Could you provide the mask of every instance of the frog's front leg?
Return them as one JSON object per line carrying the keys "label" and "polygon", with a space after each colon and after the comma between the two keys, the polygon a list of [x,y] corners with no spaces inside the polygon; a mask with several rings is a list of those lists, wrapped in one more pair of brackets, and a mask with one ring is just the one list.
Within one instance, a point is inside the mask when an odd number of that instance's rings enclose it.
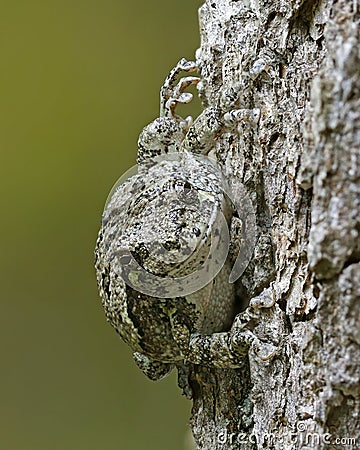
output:
{"label": "frog's front leg", "polygon": [[261,294],[253,298],[248,309],[237,315],[230,330],[227,332],[214,333],[205,335],[198,333],[190,333],[185,324],[178,322],[172,318],[172,332],[174,339],[181,350],[185,361],[194,364],[218,368],[238,368],[242,366],[245,358],[251,348],[260,360],[265,361],[272,359],[276,355],[277,348],[270,344],[262,342],[254,333],[252,330],[259,319],[259,310],[262,308],[271,308],[273,303],[265,303],[261,300],[265,296]]}
{"label": "frog's front leg", "polygon": [[209,335],[193,334],[190,337],[187,349],[184,351],[185,361],[192,363],[209,367],[222,368],[239,368],[243,365],[244,360],[250,349],[253,350],[260,360],[265,361],[272,359],[276,353],[276,348],[272,345],[261,342],[250,329],[244,329],[238,328],[235,324],[229,332],[214,333]]}
{"label": "frog's front leg", "polygon": [[207,154],[209,152],[214,148],[214,142],[222,132],[230,131],[236,127],[239,122],[246,122],[251,125],[255,125],[258,123],[260,116],[260,109],[232,109],[224,114],[220,108],[212,107],[207,107],[196,119],[189,129],[182,144],[182,150],[186,150],[195,153]]}

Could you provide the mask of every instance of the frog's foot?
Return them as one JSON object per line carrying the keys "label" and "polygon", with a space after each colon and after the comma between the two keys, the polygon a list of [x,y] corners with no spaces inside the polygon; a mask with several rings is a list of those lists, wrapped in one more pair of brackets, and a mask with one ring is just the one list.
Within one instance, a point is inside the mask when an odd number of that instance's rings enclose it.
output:
{"label": "frog's foot", "polygon": [[[192,100],[193,96],[190,92],[184,92],[187,87],[196,84],[201,80],[197,77],[185,77],[180,79],[179,83],[174,87],[173,96],[169,97],[165,104],[164,114],[169,117],[171,117],[183,121],[183,119],[175,114],[175,110],[178,103],[182,103],[184,104],[188,103]],[[192,120],[190,117],[185,119],[187,123],[187,128],[192,125]]]}
{"label": "frog's foot", "polygon": [[162,86],[160,93],[160,101],[163,108],[166,102],[173,94],[174,89],[177,83],[178,77],[181,72],[192,72],[197,70],[196,63],[192,61],[188,61],[183,57],[177,64],[170,72],[166,78]]}
{"label": "frog's foot", "polygon": [[232,330],[231,345],[232,350],[241,357],[245,356],[250,348],[252,349],[258,358],[262,361],[268,361],[274,358],[277,352],[277,348],[271,344],[262,342],[261,340],[254,335],[252,331],[244,329],[238,331],[236,330]]}
{"label": "frog's foot", "polygon": [[244,311],[238,314],[235,318],[230,331],[231,337],[231,346],[233,350],[240,355],[247,349],[251,348],[260,360],[265,361],[273,359],[277,353],[278,349],[276,346],[266,342],[261,341],[252,331],[261,317],[261,308],[270,308],[276,303],[269,288],[263,291],[260,295],[252,299],[248,308]]}
{"label": "frog's foot", "polygon": [[165,116],[175,118],[177,118],[174,111],[177,104],[180,103],[189,103],[193,96],[189,93],[184,93],[184,90],[191,85],[196,84],[201,80],[197,77],[189,76],[182,78],[178,82],[178,77],[181,72],[194,72],[197,68],[196,63],[192,61],[188,61],[183,57],[171,71],[165,80],[160,92],[160,116]]}
{"label": "frog's foot", "polygon": [[162,363],[163,362],[153,360],[142,354],[136,351],[133,355],[134,360],[137,365],[150,380],[155,381],[159,380],[163,378],[169,374],[174,367],[174,364]]}

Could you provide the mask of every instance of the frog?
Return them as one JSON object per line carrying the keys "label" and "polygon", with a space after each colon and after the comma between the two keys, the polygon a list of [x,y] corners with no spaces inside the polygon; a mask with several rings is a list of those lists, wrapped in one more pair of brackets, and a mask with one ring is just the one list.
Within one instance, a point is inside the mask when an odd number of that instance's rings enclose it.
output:
{"label": "frog", "polygon": [[107,320],[133,352],[134,361],[150,380],[158,380],[166,376],[176,367],[180,373],[190,364],[201,365],[213,368],[238,368],[242,366],[251,346],[260,348],[260,341],[246,325],[252,319],[236,318],[236,292],[234,280],[231,276],[234,257],[229,257],[232,237],[229,233],[234,216],[234,206],[228,194],[227,180],[213,155],[216,141],[224,131],[232,130],[239,120],[250,120],[256,123],[259,118],[259,111],[207,106],[194,121],[190,116],[183,118],[176,111],[177,105],[189,103],[193,97],[186,89],[199,83],[200,77],[191,75],[197,70],[197,63],[182,58],[170,72],[160,90],[160,115],[141,131],[138,141],[137,171],[113,190],[105,207],[95,250],[95,263],[99,292]]}

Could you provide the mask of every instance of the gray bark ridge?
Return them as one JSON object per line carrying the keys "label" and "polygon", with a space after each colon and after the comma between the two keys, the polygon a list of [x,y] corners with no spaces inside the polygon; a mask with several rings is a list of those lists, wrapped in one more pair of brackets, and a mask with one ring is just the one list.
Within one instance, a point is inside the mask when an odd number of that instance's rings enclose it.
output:
{"label": "gray bark ridge", "polygon": [[256,127],[240,123],[238,133],[224,134],[217,143],[217,153],[229,178],[245,185],[256,208],[259,235],[264,245],[259,246],[252,262],[241,278],[239,292],[248,301],[268,290],[276,301],[273,307],[261,310],[260,320],[253,332],[264,342],[277,346],[277,357],[264,363],[251,351],[242,369],[232,370],[192,367],[189,377],[194,399],[191,423],[198,450],[236,449],[359,448],[360,444],[360,292],[359,234],[360,172],[360,84],[359,5],[357,1],[333,0],[246,1],[214,0],[205,2],[199,11],[201,46],[197,53],[202,79],[200,94],[205,107],[219,105],[221,92],[235,90],[239,95],[238,108],[261,108],[261,119]]}

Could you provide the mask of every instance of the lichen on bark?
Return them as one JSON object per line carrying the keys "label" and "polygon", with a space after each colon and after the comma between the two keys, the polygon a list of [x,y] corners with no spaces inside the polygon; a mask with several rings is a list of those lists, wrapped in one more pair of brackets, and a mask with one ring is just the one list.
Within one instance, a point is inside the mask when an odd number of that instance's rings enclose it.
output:
{"label": "lichen on bark", "polygon": [[240,124],[237,133],[225,134],[217,141],[217,152],[227,174],[245,186],[255,206],[260,244],[252,262],[241,278],[238,287],[239,295],[247,302],[265,291],[275,299],[274,307],[261,310],[260,321],[253,331],[261,340],[277,347],[277,355],[272,361],[263,362],[251,351],[242,369],[226,370],[192,367],[189,375],[194,398],[191,422],[198,449],[253,449],[257,448],[294,449],[307,445],[313,448],[340,448],[335,439],[343,439],[344,448],[356,448],[360,443],[360,333],[359,329],[360,303],[359,222],[360,186],[360,103],[359,6],[357,1],[333,0],[246,1],[214,0],[205,2],[199,11],[201,46],[197,54],[202,80],[200,93],[204,105],[218,106],[223,89],[239,94],[238,108],[260,108],[261,116],[257,127]]}

